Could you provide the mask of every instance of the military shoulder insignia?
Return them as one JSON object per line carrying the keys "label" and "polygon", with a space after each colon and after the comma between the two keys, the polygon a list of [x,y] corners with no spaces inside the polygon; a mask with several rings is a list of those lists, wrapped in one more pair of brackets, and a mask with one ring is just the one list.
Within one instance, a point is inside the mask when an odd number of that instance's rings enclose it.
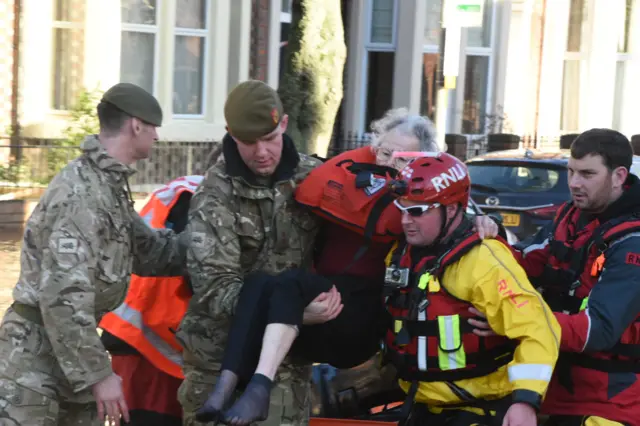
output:
{"label": "military shoulder insignia", "polygon": [[57,248],[58,253],[63,254],[76,254],[78,250],[79,246],[78,239],[74,238],[59,238]]}

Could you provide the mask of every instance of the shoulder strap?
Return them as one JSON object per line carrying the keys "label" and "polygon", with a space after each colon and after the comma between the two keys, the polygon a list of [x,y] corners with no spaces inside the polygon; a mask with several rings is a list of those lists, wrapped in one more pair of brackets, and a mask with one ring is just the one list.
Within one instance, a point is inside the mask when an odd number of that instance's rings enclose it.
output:
{"label": "shoulder strap", "polygon": [[552,232],[552,236],[554,235],[557,228],[560,222],[565,218],[572,208],[573,207],[573,203],[574,202],[571,201],[564,203],[560,208],[554,219],[553,223]]}
{"label": "shoulder strap", "polygon": [[[571,213],[573,206],[572,200],[563,204],[559,209],[553,221],[551,228],[547,237],[549,242],[549,247],[552,254],[557,258],[565,260],[569,256],[569,252],[564,243],[564,239],[566,239],[566,235],[564,235],[560,243],[556,238],[556,233],[561,222]],[[578,262],[579,259],[573,255],[572,260],[574,264]]]}
{"label": "shoulder strap", "polygon": [[[436,275],[440,275],[448,265],[455,263],[477,245],[481,244],[482,240],[477,232],[473,231],[462,236],[454,246],[443,254],[436,262],[434,269]],[[503,241],[502,237],[497,239]]]}
{"label": "shoulder strap", "polygon": [[604,223],[594,230],[593,234],[577,252],[573,256],[571,260],[571,268],[577,280],[582,273],[588,260],[591,251],[591,247],[595,245],[599,253],[603,253],[608,247],[610,243],[634,232],[640,232],[640,212],[633,212],[635,213],[620,216]]}
{"label": "shoulder strap", "polygon": [[602,253],[611,243],[625,236],[635,232],[640,232],[640,212],[634,212],[634,213],[621,216],[604,223],[597,229],[592,238],[593,242]]}
{"label": "shoulder strap", "polygon": [[340,167],[345,164],[350,163],[350,165],[346,167],[350,172],[356,174],[360,172],[367,171],[377,175],[384,176],[388,175],[393,178],[399,173],[395,168],[368,163],[356,162],[350,159],[345,159],[336,163],[336,167]]}
{"label": "shoulder strap", "polygon": [[391,259],[390,264],[399,268],[402,257],[407,249],[407,244],[406,239],[402,238],[396,243],[395,250],[391,253],[390,257]]}

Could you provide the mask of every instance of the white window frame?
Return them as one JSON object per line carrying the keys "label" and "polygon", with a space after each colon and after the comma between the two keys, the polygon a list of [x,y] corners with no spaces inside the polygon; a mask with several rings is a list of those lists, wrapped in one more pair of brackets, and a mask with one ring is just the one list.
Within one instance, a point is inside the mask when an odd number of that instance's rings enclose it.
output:
{"label": "white window frame", "polygon": [[397,31],[398,9],[398,0],[394,0],[392,23],[392,38],[391,43],[375,43],[371,41],[373,27],[372,23],[373,11],[373,0],[365,0],[365,11],[366,15],[364,28],[365,52],[362,59],[361,68],[363,75],[359,101],[362,111],[358,125],[358,134],[363,135],[370,123],[366,123],[367,91],[369,78],[368,69],[368,61],[369,53],[374,52],[395,52],[397,45]]}
{"label": "white window frame", "polygon": [[[208,92],[208,81],[207,76],[209,72],[209,61],[211,37],[210,31],[211,29],[211,0],[205,0],[205,14],[204,18],[205,25],[205,29],[180,28],[175,26],[175,20],[172,26],[174,30],[173,37],[173,47],[175,56],[175,41],[177,36],[199,37],[204,38],[203,49],[204,56],[202,73],[201,114],[179,114],[173,113],[173,100],[171,101],[172,109],[172,114],[174,119],[203,119],[206,115],[207,100],[206,96]],[[170,76],[172,84],[172,95],[175,68],[173,63]],[[178,13],[178,3],[175,1],[176,13]]]}
{"label": "white window frame", "polygon": [[366,12],[367,13],[365,31],[366,41],[365,45],[368,51],[395,51],[397,43],[397,30],[398,8],[398,0],[393,1],[392,32],[392,39],[390,43],[371,42],[373,27],[372,23],[373,15],[373,6],[374,0],[366,0],[367,5]]}
{"label": "white window frame", "polygon": [[[427,44],[423,43],[422,54],[423,55],[421,59],[422,63],[422,67],[424,67],[424,55],[427,54],[440,54],[440,48],[439,44]],[[443,7],[444,8],[446,0],[443,0],[442,8]],[[422,31],[426,30],[426,20],[425,23],[425,27]],[[426,0],[428,5],[428,1],[429,2],[434,0]],[[421,94],[421,99],[424,94],[422,92]],[[436,94],[436,101],[437,99],[437,92]],[[423,42],[424,40],[424,34],[423,36]],[[436,103],[436,107],[437,109],[437,105]],[[442,26],[441,29],[442,31]]]}
{"label": "white window frame", "polygon": [[[290,24],[292,20],[292,14],[291,12],[282,12],[282,10],[281,9],[280,16],[280,22],[283,23],[288,23]],[[283,4],[286,2],[288,3],[288,10],[292,11],[291,10],[292,8],[292,4],[293,0],[282,0]]]}
{"label": "white window frame", "polygon": [[[626,46],[630,49],[625,52],[621,52],[617,51],[616,58],[616,72],[615,76],[617,79],[617,67],[619,62],[623,63],[624,76],[622,84],[624,85],[626,79],[629,78],[628,71],[629,63],[634,57],[636,52],[631,51],[631,46]],[[614,105],[613,115],[612,120],[612,129],[619,130],[618,128],[620,123],[616,121],[622,117],[618,116],[622,113],[618,106]],[[617,92],[616,87],[614,83],[614,104],[618,101],[624,106],[625,91],[624,86],[620,94],[622,99],[616,99]],[[632,2],[632,13],[640,13],[640,10],[636,10],[640,7],[640,1],[636,0]],[[629,44],[631,44],[631,36],[633,32],[631,27],[625,29],[629,32]],[[625,7],[627,1],[623,0]],[[633,25],[632,20],[629,25]]]}
{"label": "white window frame", "polygon": [[[562,78],[560,101],[561,106],[560,110],[559,129],[561,134],[579,133],[584,120],[585,108],[581,106],[582,102],[587,94],[587,81],[589,62],[589,53],[591,50],[591,36],[593,29],[593,20],[594,0],[584,0],[586,3],[587,14],[586,19],[582,24],[584,29],[582,30],[580,51],[576,52],[567,51],[567,45],[569,37],[569,31],[570,29],[569,22],[571,11],[571,4],[569,1],[569,10],[567,16],[567,26],[566,39],[563,41],[565,46],[561,70]],[[562,102],[564,91],[564,69],[565,61],[578,61],[580,66],[580,70],[578,105],[578,129],[563,129]]]}
{"label": "white window frame", "polygon": [[[631,49],[633,31],[632,27],[634,23],[633,18],[635,14],[640,14],[640,0],[631,0],[631,9],[632,13],[629,24],[629,28],[626,29],[628,33],[629,41],[628,39],[629,46],[627,46],[628,50],[625,52],[621,52],[617,51],[617,61],[626,61],[632,59],[632,57],[636,52],[632,52]],[[626,0],[622,0],[622,1],[626,9]]]}
{"label": "white window frame", "polygon": [[[55,38],[53,35],[55,29],[76,30],[81,30],[83,34],[83,38],[86,37],[85,31],[86,15],[86,0],[85,1],[85,15],[81,22],[63,21],[57,21],[55,18],[55,6],[56,0],[51,0],[54,7],[51,20],[51,46],[52,50],[51,53],[52,57],[57,63],[56,53],[53,47],[55,42]],[[50,97],[48,105],[49,110],[54,113],[67,113],[69,109],[58,109],[54,107],[54,89],[56,82],[52,81],[52,86],[50,87],[49,94]],[[52,68],[51,72],[53,75],[54,71]],[[85,68],[83,63],[83,69]]]}
{"label": "white window frame", "polygon": [[[487,97],[485,107],[485,116],[494,112],[494,102],[496,87],[496,52],[498,45],[498,24],[503,25],[497,18],[497,13],[500,8],[497,0],[488,0],[491,6],[490,26],[489,47],[482,47],[468,46],[468,38],[464,37],[467,41],[464,47],[464,60],[461,61],[458,80],[461,84],[457,85],[457,89],[460,90],[460,94],[457,98],[461,100],[460,109],[464,106],[464,96],[466,81],[466,64],[469,56],[484,56],[489,58],[487,81]],[[469,138],[474,138],[486,135],[486,123],[487,117],[485,117],[485,128],[479,133],[463,134]],[[460,129],[462,129],[463,112],[461,112],[460,123]]]}
{"label": "white window frame", "polygon": [[[160,32],[160,22],[162,15],[162,9],[164,5],[162,0],[157,0],[156,4],[155,25],[125,23],[120,16],[121,32],[132,32],[154,34],[154,65],[152,81],[153,89],[153,95],[157,97],[159,81],[160,55],[159,56]],[[120,60],[122,60],[122,52],[120,52]],[[118,74],[120,79],[120,68]]]}
{"label": "white window frame", "polygon": [[[629,77],[628,72],[628,65],[633,55],[627,52],[628,53],[618,53],[616,59],[616,65],[615,63],[616,70],[615,74],[616,82],[614,83],[613,98],[614,104],[612,114],[612,129],[619,131],[622,129],[620,128],[623,110],[625,94],[624,86],[627,78]],[[617,90],[617,81],[618,75],[617,71],[618,67],[618,63],[622,63],[623,70],[622,89],[619,94]],[[615,105],[620,102],[623,105]],[[617,95],[620,95],[619,100]]]}
{"label": "white window frame", "polygon": [[[423,54],[431,53],[439,53],[439,44],[429,44],[423,43]],[[444,9],[447,0],[441,0],[442,2],[442,8]],[[430,1],[434,1],[432,0],[424,0],[427,2],[427,6]],[[425,23],[425,27],[422,31],[426,30],[426,20]],[[423,36],[423,42],[424,40],[424,34]]]}

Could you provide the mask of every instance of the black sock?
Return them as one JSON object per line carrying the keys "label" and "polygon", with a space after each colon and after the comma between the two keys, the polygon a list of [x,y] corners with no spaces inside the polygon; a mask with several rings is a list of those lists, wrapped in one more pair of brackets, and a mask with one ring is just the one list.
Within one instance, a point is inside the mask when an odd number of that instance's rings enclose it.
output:
{"label": "black sock", "polygon": [[225,424],[236,426],[240,426],[249,425],[254,422],[265,420],[268,416],[270,400],[270,393],[273,383],[271,379],[261,374],[254,374],[243,393],[230,409],[223,414],[223,420]]}
{"label": "black sock", "polygon": [[196,420],[204,423],[216,420],[219,416],[221,412],[225,409],[228,402],[235,391],[238,381],[238,375],[228,370],[223,370],[214,388],[213,392],[210,393],[206,402],[196,413]]}

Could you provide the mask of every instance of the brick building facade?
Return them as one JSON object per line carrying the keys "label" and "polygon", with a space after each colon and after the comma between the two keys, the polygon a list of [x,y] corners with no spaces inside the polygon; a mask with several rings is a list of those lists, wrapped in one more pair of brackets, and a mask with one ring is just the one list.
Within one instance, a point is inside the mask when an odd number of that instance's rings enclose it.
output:
{"label": "brick building facade", "polygon": [[251,25],[250,63],[249,74],[252,79],[256,79],[266,81],[268,68],[269,54],[268,50],[269,46],[269,8],[272,7],[270,0],[252,0]]}

